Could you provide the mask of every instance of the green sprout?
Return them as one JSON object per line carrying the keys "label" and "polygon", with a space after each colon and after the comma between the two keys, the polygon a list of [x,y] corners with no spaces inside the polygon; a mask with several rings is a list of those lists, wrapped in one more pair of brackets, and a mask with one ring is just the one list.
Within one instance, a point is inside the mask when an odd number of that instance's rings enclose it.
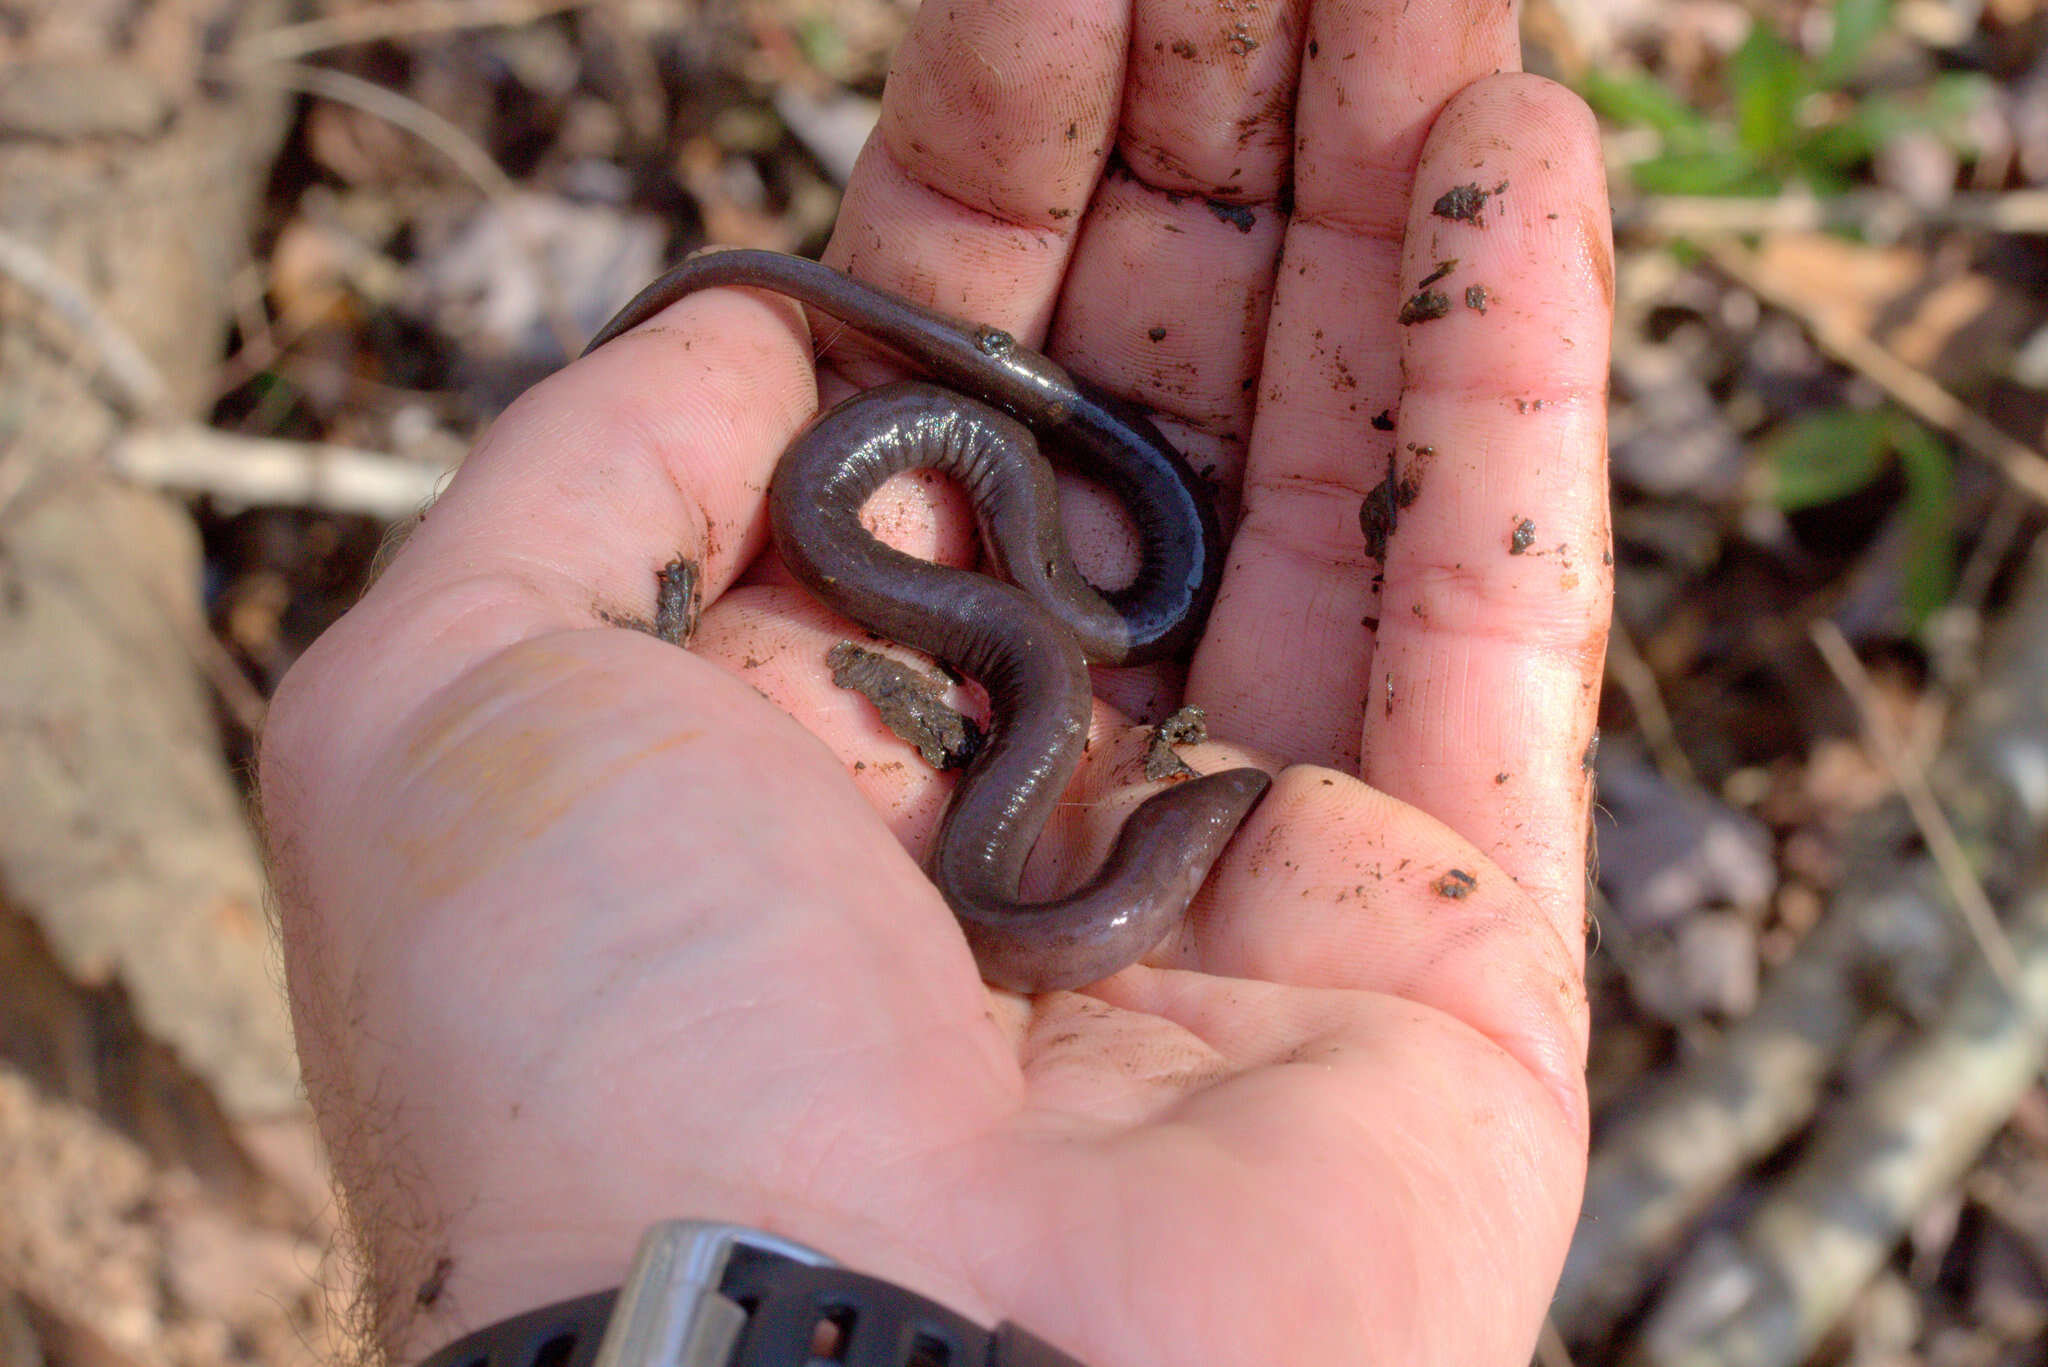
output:
{"label": "green sprout", "polygon": [[1908,131],[1934,131],[1957,141],[1962,119],[1982,101],[1983,83],[1965,74],[1944,74],[1911,93],[1847,92],[1847,87],[1890,22],[1891,0],[1834,0],[1832,39],[1825,54],[1803,54],[1764,22],[1755,22],[1742,45],[1730,54],[1723,73],[1727,108],[1718,114],[1698,110],[1660,80],[1647,74],[1589,71],[1580,81],[1580,92],[1603,118],[1616,125],[1648,128],[1656,134],[1659,150],[1629,168],[1635,186],[1647,193],[1766,196],[1801,183],[1824,195],[1848,189],[1854,172],[1888,141]]}
{"label": "green sprout", "polygon": [[1772,499],[1781,510],[1791,512],[1826,505],[1855,493],[1877,480],[1896,464],[1904,480],[1908,532],[1903,605],[1911,625],[1918,630],[1949,598],[1954,574],[1953,464],[1950,453],[1926,428],[1892,408],[1871,410],[1831,409],[1793,418],[1777,430],[1760,448]]}

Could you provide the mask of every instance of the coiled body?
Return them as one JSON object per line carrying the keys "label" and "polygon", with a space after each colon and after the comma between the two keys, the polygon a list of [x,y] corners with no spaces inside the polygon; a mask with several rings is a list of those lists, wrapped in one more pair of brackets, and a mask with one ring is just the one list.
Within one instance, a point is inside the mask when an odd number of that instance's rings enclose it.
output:
{"label": "coiled body", "polygon": [[[1171,655],[1193,643],[1220,580],[1221,544],[1212,504],[1182,459],[1135,410],[1084,388],[1053,363],[993,330],[958,324],[800,258],[737,250],[696,257],[646,290],[592,340],[594,349],[697,288],[745,284],[784,293],[859,328],[949,386],[909,382],[862,392],[819,418],[791,444],[772,480],[769,516],[777,548],[796,576],[832,608],[877,633],[934,655],[981,683],[991,699],[989,740],[960,779],[930,859],[931,877],[959,919],[986,981],[1033,993],[1091,983],[1138,960],[1178,923],[1216,857],[1270,782],[1261,770],[1239,769],[1186,781],[1150,797],[1131,814],[1098,875],[1069,897],[1029,904],[1018,898],[1024,862],[1081,760],[1093,703],[1088,662],[1129,664]],[[890,475],[920,467],[952,475],[970,495],[991,557],[1009,581],[921,561],[879,543],[860,522],[860,509]],[[1037,437],[1122,500],[1139,531],[1141,567],[1132,585],[1099,593],[1073,568],[1058,517],[1054,479]]]}

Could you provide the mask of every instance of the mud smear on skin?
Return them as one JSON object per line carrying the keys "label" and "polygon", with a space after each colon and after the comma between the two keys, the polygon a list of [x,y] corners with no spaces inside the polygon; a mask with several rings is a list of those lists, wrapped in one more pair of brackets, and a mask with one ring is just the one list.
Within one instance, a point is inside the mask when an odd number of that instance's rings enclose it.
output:
{"label": "mud smear on skin", "polygon": [[701,572],[698,563],[680,556],[657,571],[657,606],[653,633],[670,644],[687,647],[701,619]]}
{"label": "mud smear on skin", "polygon": [[881,653],[844,640],[831,648],[826,657],[834,685],[867,698],[875,707],[884,725],[895,735],[917,749],[924,760],[940,771],[965,767],[979,751],[985,738],[982,728],[945,701],[946,682]]}
{"label": "mud smear on skin", "polygon": [[1200,706],[1189,705],[1182,707],[1151,729],[1144,767],[1145,779],[1152,781],[1198,777],[1198,773],[1176,753],[1174,746],[1201,744],[1207,740],[1206,714]]}
{"label": "mud smear on skin", "polygon": [[1452,187],[1436,200],[1431,211],[1435,216],[1451,221],[1468,223],[1477,228],[1485,228],[1484,212],[1490,199],[1508,190],[1508,182],[1504,180],[1490,190],[1484,189],[1475,182]]}
{"label": "mud smear on skin", "polygon": [[1389,452],[1386,477],[1369,492],[1361,503],[1359,517],[1368,555],[1384,564],[1389,543],[1398,524],[1400,512],[1414,504],[1422,490],[1423,481],[1436,453],[1432,446],[1410,443],[1407,448],[1411,454],[1406,470],[1400,470],[1397,453]]}

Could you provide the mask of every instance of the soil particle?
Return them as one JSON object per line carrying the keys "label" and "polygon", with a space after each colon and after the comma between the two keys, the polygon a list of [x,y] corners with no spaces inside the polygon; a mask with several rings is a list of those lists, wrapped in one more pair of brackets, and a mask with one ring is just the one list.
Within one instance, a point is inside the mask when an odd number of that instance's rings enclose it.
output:
{"label": "soil particle", "polygon": [[884,654],[842,640],[826,655],[835,686],[864,695],[876,708],[885,727],[916,748],[927,763],[940,770],[964,767],[979,750],[984,738],[981,728],[944,701],[945,683]]}
{"label": "soil particle", "polygon": [[1376,560],[1384,561],[1389,540],[1398,520],[1398,509],[1395,498],[1394,458],[1389,455],[1387,476],[1367,494],[1361,503],[1359,517],[1368,555]]}
{"label": "soil particle", "polygon": [[1536,527],[1533,521],[1525,518],[1519,521],[1512,532],[1509,545],[1509,554],[1520,555],[1524,553],[1533,545],[1536,535]]}
{"label": "soil particle", "polygon": [[1221,221],[1235,227],[1242,233],[1249,234],[1257,223],[1256,214],[1249,206],[1234,204],[1214,198],[1205,199],[1205,205],[1211,213]]}
{"label": "soil particle", "polygon": [[1434,881],[1430,887],[1438,896],[1451,900],[1462,900],[1471,895],[1477,888],[1477,879],[1472,873],[1458,868],[1453,868]]}
{"label": "soil particle", "polygon": [[1484,210],[1490,198],[1504,192],[1509,184],[1503,181],[1491,190],[1482,189],[1476,182],[1454,187],[1439,197],[1432,207],[1432,214],[1453,221],[1468,222],[1477,227],[1484,228]]}
{"label": "soil particle", "polygon": [[687,646],[696,629],[701,616],[700,568],[696,562],[679,556],[657,571],[657,606],[653,634],[672,645]]}
{"label": "soil particle", "polygon": [[1401,308],[1396,320],[1402,325],[1408,326],[1444,318],[1450,311],[1452,305],[1448,296],[1435,290],[1423,290],[1408,299]]}
{"label": "soil particle", "polygon": [[1412,506],[1420,494],[1424,474],[1435,453],[1433,447],[1411,443],[1408,448],[1412,457],[1405,472],[1400,471],[1395,453],[1389,453],[1386,477],[1367,494],[1361,504],[1359,516],[1368,555],[1384,562],[1388,543],[1398,523],[1400,510]]}
{"label": "soil particle", "polygon": [[1196,777],[1198,773],[1175,752],[1173,746],[1203,743],[1207,738],[1205,711],[1201,707],[1190,705],[1181,708],[1155,726],[1150,733],[1144,771],[1147,781]]}
{"label": "soil particle", "polygon": [[1458,266],[1458,258],[1451,258],[1438,263],[1434,269],[1418,283],[1417,289],[1425,289],[1447,277]]}
{"label": "soil particle", "polygon": [[593,615],[608,626],[655,635],[655,624],[647,618],[638,614],[616,610],[601,603],[593,602],[590,609]]}
{"label": "soil particle", "polygon": [[1168,328],[1156,325],[1149,329],[1147,335],[1150,340],[1156,343],[1164,340],[1168,334]]}
{"label": "soil particle", "polygon": [[421,1309],[430,1308],[438,1302],[454,1267],[454,1258],[444,1255],[436,1259],[429,1272],[416,1289],[414,1299],[415,1306]]}
{"label": "soil particle", "polygon": [[1464,299],[1466,307],[1483,315],[1487,312],[1490,299],[1489,292],[1485,286],[1476,284],[1466,288]]}
{"label": "soil particle", "polygon": [[1405,471],[1401,473],[1395,484],[1394,497],[1399,508],[1405,509],[1413,505],[1421,492],[1423,479],[1436,454],[1433,445],[1410,443],[1406,446],[1412,457]]}
{"label": "soil particle", "polygon": [[1391,409],[1384,409],[1370,420],[1371,427],[1379,431],[1393,431],[1396,427],[1396,419]]}

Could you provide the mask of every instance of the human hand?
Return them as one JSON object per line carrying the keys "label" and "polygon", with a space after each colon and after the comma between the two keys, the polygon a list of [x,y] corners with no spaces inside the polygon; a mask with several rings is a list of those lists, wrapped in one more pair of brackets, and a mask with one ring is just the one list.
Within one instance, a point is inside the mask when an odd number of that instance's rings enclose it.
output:
{"label": "human hand", "polygon": [[[535,389],[502,418],[366,600],[311,651],[276,699],[261,772],[307,1081],[368,1252],[382,1333],[401,1362],[496,1317],[616,1282],[645,1223],[682,1214],[773,1228],[988,1322],[1012,1318],[1096,1366],[1334,1360],[1523,1363],[1568,1241],[1584,1168],[1583,862],[1591,733],[1610,585],[1602,448],[1610,260],[1596,139],[1578,102],[1514,68],[1512,14],[1448,0],[1228,7],[929,4],[903,52],[827,258],[878,284],[1046,346],[1073,370],[1161,410],[1166,434],[1242,499],[1225,585],[1184,685],[1217,734],[1281,770],[1174,941],[1092,991],[1026,999],[984,990],[949,914],[917,868],[945,790],[822,665],[841,628],[764,560],[763,493],[779,452],[819,401],[809,333],[786,303],[737,291],[700,294]],[[1136,738],[1104,708],[1076,796],[1088,809],[1040,842],[1041,885],[1086,868],[1135,798]],[[654,569],[681,554],[702,564],[708,608],[690,651],[614,625],[650,616]],[[919,554],[970,559],[971,526],[946,494],[912,484],[873,518]],[[1113,575],[1119,535],[1099,507],[1077,498],[1076,552]],[[1134,714],[1172,705],[1180,681],[1155,671],[1102,681]],[[1368,555],[1358,509],[1393,461],[1396,523]],[[1424,278],[1453,257],[1441,320],[1396,322]],[[1445,191],[1502,186],[1474,222],[1432,212]],[[826,359],[873,379],[857,348],[825,323]]]}

